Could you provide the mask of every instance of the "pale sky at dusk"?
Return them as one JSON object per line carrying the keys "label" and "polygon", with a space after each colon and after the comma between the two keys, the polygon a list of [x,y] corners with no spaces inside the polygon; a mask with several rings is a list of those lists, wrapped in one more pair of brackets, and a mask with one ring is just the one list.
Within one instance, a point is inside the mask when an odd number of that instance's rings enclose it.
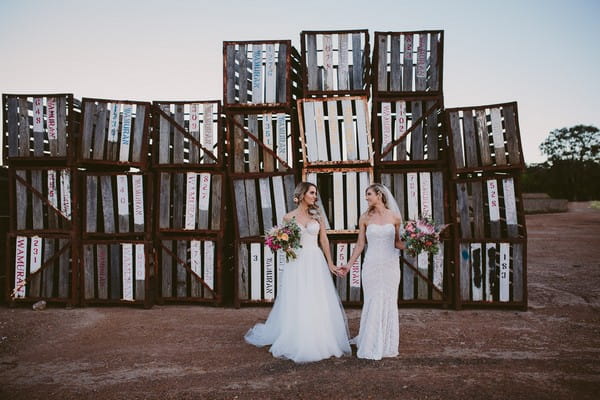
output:
{"label": "pale sky at dusk", "polygon": [[74,93],[76,98],[89,97],[140,100],[185,100],[222,99],[222,41],[227,40],[256,40],[291,39],[294,46],[300,48],[300,31],[308,30],[369,29],[373,48],[373,31],[444,30],[444,91],[446,108],[517,101],[526,163],[544,161],[538,147],[550,130],[582,123],[600,127],[600,24],[600,0],[585,0],[423,1],[371,1],[315,0],[293,1],[258,0],[246,2],[226,1],[107,0],[103,1],[67,0],[0,0],[0,92],[5,93]]}

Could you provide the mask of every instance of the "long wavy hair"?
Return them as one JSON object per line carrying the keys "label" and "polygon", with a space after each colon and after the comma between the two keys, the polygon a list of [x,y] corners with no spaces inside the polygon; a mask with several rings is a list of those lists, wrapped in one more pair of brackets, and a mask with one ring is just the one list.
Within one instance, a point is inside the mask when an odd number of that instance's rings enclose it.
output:
{"label": "long wavy hair", "polygon": [[[383,185],[379,183],[372,183],[365,191],[365,195],[369,190],[373,190],[376,194],[381,194],[381,200],[385,207],[389,209],[388,200],[386,194],[386,192]],[[370,206],[367,211],[368,214],[370,214],[374,211],[375,207],[374,206]]]}
{"label": "long wavy hair", "polygon": [[[318,189],[316,185],[312,183],[308,182],[300,182],[296,187],[294,191],[294,195],[293,199],[295,204],[299,205],[304,196],[309,190],[313,186],[317,191],[317,199],[318,197]],[[316,220],[320,220],[322,216],[322,213],[320,208],[316,203],[308,206],[308,211],[311,217]]]}

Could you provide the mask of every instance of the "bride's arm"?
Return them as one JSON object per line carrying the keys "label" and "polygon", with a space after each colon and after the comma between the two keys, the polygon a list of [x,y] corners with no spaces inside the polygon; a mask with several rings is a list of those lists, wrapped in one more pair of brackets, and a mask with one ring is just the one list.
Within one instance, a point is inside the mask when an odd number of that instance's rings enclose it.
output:
{"label": "bride's arm", "polygon": [[319,221],[320,230],[319,232],[319,236],[321,249],[325,257],[330,271],[334,274],[338,275],[338,270],[332,261],[329,241],[326,232],[325,228],[325,224]]}
{"label": "bride's arm", "polygon": [[365,246],[366,240],[366,217],[364,213],[359,220],[359,230],[357,242],[355,246],[351,256],[347,263],[347,267],[353,265],[363,251]]}

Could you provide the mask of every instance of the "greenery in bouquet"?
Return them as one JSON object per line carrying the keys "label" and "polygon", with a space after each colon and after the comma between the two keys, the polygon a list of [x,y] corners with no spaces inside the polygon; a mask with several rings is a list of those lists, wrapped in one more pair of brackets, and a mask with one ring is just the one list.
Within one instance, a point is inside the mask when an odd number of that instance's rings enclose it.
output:
{"label": "greenery in bouquet", "polygon": [[432,254],[436,254],[439,252],[440,234],[447,225],[439,226],[430,218],[421,218],[421,219],[405,221],[402,227],[401,234],[401,239],[406,243],[406,250],[410,256],[414,257],[422,252],[426,252]]}
{"label": "greenery in bouquet", "polygon": [[285,252],[287,261],[295,259],[297,257],[296,250],[302,247],[300,243],[301,235],[301,230],[294,217],[289,221],[283,223],[283,224],[275,226],[268,231],[265,236],[265,244],[270,248],[273,253],[275,253],[279,250],[283,250]]}

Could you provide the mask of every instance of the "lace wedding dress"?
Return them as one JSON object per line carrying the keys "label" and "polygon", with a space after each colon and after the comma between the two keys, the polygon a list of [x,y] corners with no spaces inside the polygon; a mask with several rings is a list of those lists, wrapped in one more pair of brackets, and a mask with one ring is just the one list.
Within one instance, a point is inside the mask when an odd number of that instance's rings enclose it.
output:
{"label": "lace wedding dress", "polygon": [[399,322],[397,301],[400,279],[399,258],[399,251],[394,247],[395,241],[395,226],[391,224],[380,225],[374,224],[368,224],[366,234],[368,246],[362,268],[362,280],[364,295],[364,303],[361,315],[359,334],[353,341],[357,346],[357,356],[361,358],[379,360],[384,357],[394,357],[398,355],[399,339]]}
{"label": "lace wedding dress", "polygon": [[305,227],[301,226],[302,235],[301,240],[302,247],[297,252],[297,258],[287,263],[284,268],[282,286],[266,322],[257,324],[246,333],[245,339],[248,343],[258,346],[271,345],[270,352],[276,357],[289,359],[298,363],[319,361],[333,356],[339,357],[351,353],[348,337],[347,321],[339,298],[336,291],[324,256],[318,245],[319,225],[318,221],[312,221]]}

